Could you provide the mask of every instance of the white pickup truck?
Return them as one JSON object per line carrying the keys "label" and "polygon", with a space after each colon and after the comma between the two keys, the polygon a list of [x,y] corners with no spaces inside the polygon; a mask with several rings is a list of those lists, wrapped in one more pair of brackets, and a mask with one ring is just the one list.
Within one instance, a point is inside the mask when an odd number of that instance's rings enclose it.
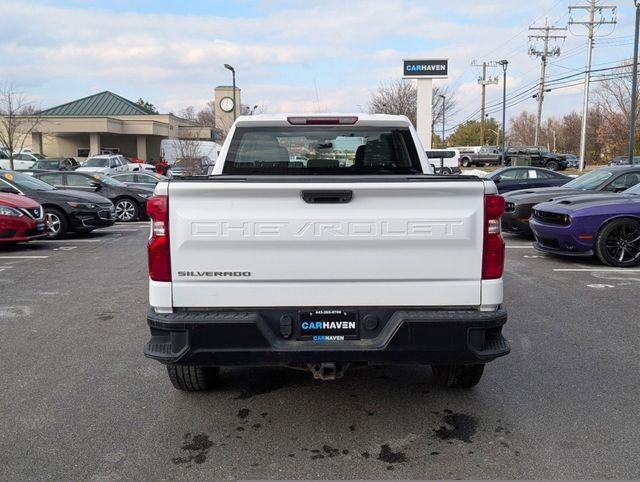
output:
{"label": "white pickup truck", "polygon": [[[214,388],[221,366],[281,365],[309,369],[317,379],[340,379],[347,367],[368,364],[431,364],[435,382],[449,387],[471,387],[479,383],[485,363],[510,352],[501,330],[508,317],[503,306],[503,279],[504,249],[499,220],[505,205],[493,182],[470,176],[435,176],[414,129],[407,117],[383,115],[322,115],[307,116],[265,115],[238,118],[228,134],[212,175],[159,182],[146,210],[152,221],[148,246],[150,307],[147,318],[151,333],[144,355],[166,364],[171,381],[177,389],[192,391]],[[302,155],[308,159],[306,164],[291,160]]]}

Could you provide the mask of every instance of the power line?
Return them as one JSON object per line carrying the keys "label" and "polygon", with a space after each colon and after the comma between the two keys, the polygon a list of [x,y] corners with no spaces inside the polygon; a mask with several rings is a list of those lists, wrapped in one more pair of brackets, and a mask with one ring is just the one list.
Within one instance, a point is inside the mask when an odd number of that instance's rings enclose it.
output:
{"label": "power line", "polygon": [[[532,98],[532,94],[540,87],[535,81],[529,83],[512,93],[507,99],[507,107],[512,107],[520,104]],[[574,79],[585,74],[584,70],[573,74],[550,79],[546,81],[547,90],[557,90],[584,84],[584,80],[575,83]],[[617,79],[632,76],[628,73],[610,74],[608,75],[603,73],[605,72],[618,70],[630,66],[630,63],[619,65],[626,60],[623,59],[607,63],[619,63],[616,66],[593,69],[589,72],[600,75],[593,81],[600,81]],[[476,109],[472,114],[456,124],[446,129],[447,132],[454,131],[460,126],[473,119],[478,113],[479,109]],[[501,102],[497,101],[486,106],[486,114],[496,113],[500,110]]]}

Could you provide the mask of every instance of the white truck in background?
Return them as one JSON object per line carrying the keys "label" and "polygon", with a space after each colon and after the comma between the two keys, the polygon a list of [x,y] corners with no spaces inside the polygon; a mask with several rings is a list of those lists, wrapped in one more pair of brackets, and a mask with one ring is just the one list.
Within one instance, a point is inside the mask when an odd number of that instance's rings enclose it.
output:
{"label": "white truck in background", "polygon": [[[492,182],[469,176],[436,176],[412,125],[404,115],[260,115],[237,118],[224,144],[212,175],[159,182],[147,206],[152,228],[148,244],[150,309],[146,318],[152,334],[144,354],[165,364],[174,388],[191,391],[214,388],[222,366],[276,365],[309,369],[317,379],[339,379],[348,367],[369,364],[430,364],[437,383],[451,387],[472,387],[479,382],[486,363],[510,352],[501,330],[508,317],[503,306],[504,243],[499,228],[505,202]],[[289,146],[304,152],[307,163],[294,162]],[[360,138],[349,148],[340,138]]]}

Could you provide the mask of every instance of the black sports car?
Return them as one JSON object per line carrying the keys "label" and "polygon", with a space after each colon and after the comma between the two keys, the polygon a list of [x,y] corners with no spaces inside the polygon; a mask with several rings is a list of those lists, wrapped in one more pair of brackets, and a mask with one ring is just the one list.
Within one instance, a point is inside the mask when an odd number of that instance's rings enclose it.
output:
{"label": "black sports car", "polygon": [[117,220],[127,222],[133,221],[146,217],[146,202],[153,192],[153,187],[129,186],[117,180],[103,174],[71,171],[72,172],[58,172],[36,173],[34,177],[42,180],[60,189],[66,189],[81,190],[87,192],[97,193],[111,200],[115,206]]}
{"label": "black sports car", "polygon": [[493,180],[497,187],[499,193],[503,193],[517,190],[546,187],[554,187],[561,186],[572,180],[571,177],[547,169],[527,166],[521,167],[504,167],[487,174],[486,178]]}
{"label": "black sports car", "polygon": [[46,216],[49,233],[49,237],[54,239],[64,237],[67,232],[86,233],[94,229],[113,225],[116,219],[114,205],[109,199],[96,194],[70,190],[60,190],[45,182],[28,175],[17,172],[0,170],[0,192],[5,192],[24,195],[38,202],[43,208]]}
{"label": "black sports car", "polygon": [[540,203],[579,194],[585,194],[585,191],[596,193],[610,193],[621,192],[640,183],[640,165],[634,166],[623,166],[609,167],[597,169],[575,179],[560,187],[550,188],[527,189],[510,192],[505,197],[506,209],[501,219],[502,229],[508,232],[532,236],[532,232],[529,226],[529,219],[531,215],[533,206]]}

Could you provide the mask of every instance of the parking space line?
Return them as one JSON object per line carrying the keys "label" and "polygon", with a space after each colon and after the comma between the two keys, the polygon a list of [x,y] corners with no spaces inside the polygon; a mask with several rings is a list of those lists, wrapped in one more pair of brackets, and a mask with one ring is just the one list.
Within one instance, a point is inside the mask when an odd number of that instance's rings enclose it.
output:
{"label": "parking space line", "polygon": [[552,271],[559,272],[619,272],[623,273],[630,272],[640,272],[640,269],[613,268],[557,268]]}
{"label": "parking space line", "polygon": [[49,258],[49,256],[0,256],[0,259],[44,259]]}
{"label": "parking space line", "polygon": [[134,229],[136,228],[132,229],[122,229],[110,230],[106,230],[104,229],[99,232],[103,233],[113,233],[132,232],[137,232],[141,230],[139,229]]}
{"label": "parking space line", "polygon": [[29,243],[30,245],[34,244],[47,243],[67,243],[67,244],[71,242],[75,244],[76,243],[98,243],[104,241],[101,239],[73,239],[71,240],[44,240],[30,241]]}

